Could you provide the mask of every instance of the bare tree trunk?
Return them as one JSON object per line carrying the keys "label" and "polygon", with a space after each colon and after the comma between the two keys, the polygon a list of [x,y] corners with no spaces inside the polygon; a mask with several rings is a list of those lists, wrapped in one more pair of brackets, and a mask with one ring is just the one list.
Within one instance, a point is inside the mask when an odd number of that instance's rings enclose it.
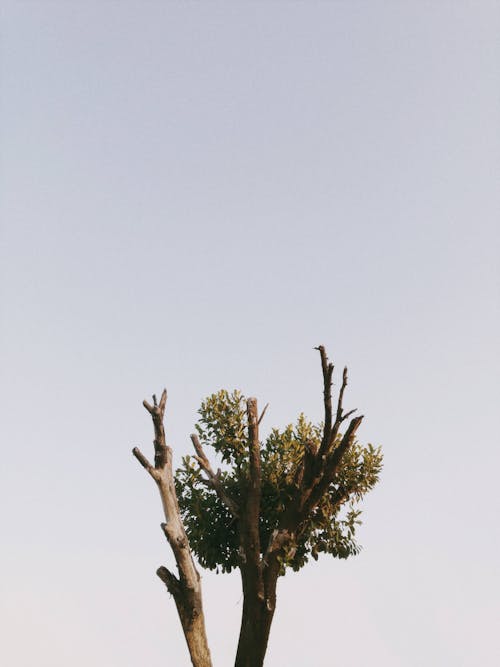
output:
{"label": "bare tree trunk", "polygon": [[180,514],[174,483],[172,464],[172,450],[166,443],[163,422],[167,396],[164,389],[158,406],[155,395],[153,398],[154,406],[144,401],[144,405],[152,417],[155,434],[154,446],[155,450],[155,463],[153,467],[138,448],[134,448],[133,454],[154,479],[159,490],[166,522],[161,525],[175,557],[179,576],[175,575],[163,566],[157,570],[157,574],[174,598],[192,661],[193,667],[213,667],[207,641],[204,618],[200,577],[195,566]]}

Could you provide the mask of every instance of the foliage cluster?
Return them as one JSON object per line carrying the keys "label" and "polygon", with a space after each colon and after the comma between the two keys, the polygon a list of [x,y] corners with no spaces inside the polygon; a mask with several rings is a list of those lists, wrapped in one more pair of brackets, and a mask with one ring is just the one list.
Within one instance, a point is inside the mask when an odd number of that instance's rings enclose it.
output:
{"label": "foliage cluster", "polygon": [[[360,548],[355,539],[356,528],[360,523],[360,511],[356,505],[377,482],[382,465],[382,451],[369,444],[363,447],[355,441],[344,456],[331,484],[316,507],[303,522],[295,543],[289,550],[282,564],[282,575],[288,566],[298,571],[311,557],[317,559],[321,551],[342,559],[358,553]],[[205,480],[194,458],[186,456],[176,474],[175,482],[180,509],[191,547],[203,567],[229,572],[238,565],[239,543],[237,521]],[[274,428],[261,445],[261,464],[262,474],[260,525],[261,550],[265,551],[271,535],[278,525],[292,498],[296,473],[308,449],[318,450],[324,425],[314,425],[301,414],[295,424],[291,424],[282,429]],[[246,398],[238,391],[222,390],[210,396],[202,403],[196,428],[203,448],[212,448],[222,461],[221,482],[227,494],[238,503],[248,480],[249,467]]]}

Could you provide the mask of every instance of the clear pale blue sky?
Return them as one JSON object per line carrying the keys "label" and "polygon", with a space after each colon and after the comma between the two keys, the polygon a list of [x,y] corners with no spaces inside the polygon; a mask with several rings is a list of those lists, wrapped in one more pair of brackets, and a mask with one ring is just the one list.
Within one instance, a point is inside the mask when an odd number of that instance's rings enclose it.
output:
{"label": "clear pale blue sky", "polygon": [[[152,434],[141,400],[167,385],[170,394],[166,432],[178,458],[189,451],[189,436],[201,398],[220,387],[236,387],[270,405],[266,424],[283,425],[303,410],[313,418],[321,417],[321,384],[315,344],[324,343],[335,361],[350,368],[348,404],[367,415],[359,439],[383,445],[386,459],[382,482],[365,503],[361,556],[342,563],[328,558],[282,580],[268,666],[492,667],[500,663],[497,633],[500,600],[498,391],[500,162],[500,6],[498,2],[333,2],[327,3],[5,2],[1,10],[1,341],[2,469],[1,663],[13,667],[156,667],[189,664],[174,606],[153,573],[159,564],[173,564],[160,530],[161,510],[153,485],[129,454],[135,443],[150,451]],[[238,577],[203,576],[208,627],[216,667],[232,665],[241,607]]]}

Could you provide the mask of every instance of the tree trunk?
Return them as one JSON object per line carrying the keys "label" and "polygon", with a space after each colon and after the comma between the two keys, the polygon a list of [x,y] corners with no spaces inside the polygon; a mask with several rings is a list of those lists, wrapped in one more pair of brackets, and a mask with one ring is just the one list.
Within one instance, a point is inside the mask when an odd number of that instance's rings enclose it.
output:
{"label": "tree trunk", "polygon": [[192,591],[187,589],[180,594],[175,600],[180,620],[183,628],[184,634],[189,650],[191,661],[194,667],[211,667],[212,663],[209,649],[206,638],[206,633],[201,598],[201,588],[198,584],[198,590]]}
{"label": "tree trunk", "polygon": [[244,597],[241,626],[235,663],[235,667],[262,667],[267,649],[270,630],[275,611],[276,601],[277,570],[272,572],[268,572],[268,577],[264,577],[264,596],[260,595],[257,590],[250,591],[251,582],[245,581],[245,575],[242,569],[242,574]]}

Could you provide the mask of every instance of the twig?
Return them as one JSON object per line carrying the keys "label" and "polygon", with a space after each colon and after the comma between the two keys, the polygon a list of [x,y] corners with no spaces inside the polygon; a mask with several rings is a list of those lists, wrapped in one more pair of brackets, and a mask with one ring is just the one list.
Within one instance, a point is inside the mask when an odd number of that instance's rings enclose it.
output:
{"label": "twig", "polygon": [[267,403],[264,408],[258,420],[258,424],[259,426],[264,416],[269,405],[269,403]]}

